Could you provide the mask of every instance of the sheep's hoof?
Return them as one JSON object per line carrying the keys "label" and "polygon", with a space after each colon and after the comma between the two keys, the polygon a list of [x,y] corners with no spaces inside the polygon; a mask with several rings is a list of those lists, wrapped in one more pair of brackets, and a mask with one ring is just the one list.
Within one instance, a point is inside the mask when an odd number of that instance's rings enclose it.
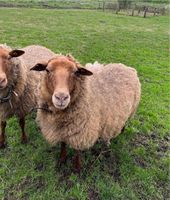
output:
{"label": "sheep's hoof", "polygon": [[81,167],[81,161],[80,152],[78,149],[76,152],[75,158],[74,156],[73,161],[74,171],[75,173],[80,175]]}
{"label": "sheep's hoof", "polygon": [[73,166],[73,172],[78,175],[80,175],[81,171],[81,165],[78,161],[78,163],[74,163]]}
{"label": "sheep's hoof", "polygon": [[124,133],[126,126],[124,126],[121,131],[121,133]]}
{"label": "sheep's hoof", "polygon": [[79,168],[74,168],[74,173],[80,176],[81,172],[81,169]]}
{"label": "sheep's hoof", "polygon": [[0,142],[0,149],[2,149],[6,148],[6,144],[4,142]]}
{"label": "sheep's hoof", "polygon": [[67,157],[63,157],[59,159],[58,162],[58,167],[60,167],[65,164],[66,164],[67,160]]}
{"label": "sheep's hoof", "polygon": [[28,138],[26,137],[22,137],[21,140],[22,145],[23,144],[27,144],[28,142]]}

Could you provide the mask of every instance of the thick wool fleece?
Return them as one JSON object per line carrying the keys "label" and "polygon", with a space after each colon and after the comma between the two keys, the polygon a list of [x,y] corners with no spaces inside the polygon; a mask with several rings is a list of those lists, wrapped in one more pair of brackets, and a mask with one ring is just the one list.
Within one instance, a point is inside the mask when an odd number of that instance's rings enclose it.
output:
{"label": "thick wool fleece", "polygon": [[[52,111],[53,109],[53,114],[42,111],[38,111],[37,118],[43,134],[49,143],[54,145],[62,141],[69,145],[73,148],[78,150],[82,150],[90,148],[100,138],[107,142],[116,137],[120,133],[126,122],[135,112],[140,100],[141,86],[135,69],[126,66],[122,64],[109,64],[105,66],[96,63],[94,64],[88,64],[87,68],[93,72],[93,76],[80,78],[77,80],[76,87],[73,94],[71,94],[71,104],[64,110],[60,111],[56,111],[50,100],[48,103]],[[44,99],[45,90],[46,90],[42,80],[40,95],[40,103],[47,101],[48,98]],[[49,96],[46,93],[45,97]]]}
{"label": "thick wool fleece", "polygon": [[[11,98],[8,102],[2,103],[0,105],[0,121],[4,121],[11,117],[15,115],[19,118],[23,117],[27,114],[36,106],[37,102],[36,95],[37,97],[37,87],[40,77],[37,73],[30,71],[30,69],[35,63],[40,62],[41,62],[43,58],[48,59],[52,58],[55,54],[49,50],[44,47],[33,45],[22,49],[26,52],[25,53],[24,55],[16,58],[12,58],[10,63],[12,67],[11,68],[10,74],[8,74],[8,85],[13,85],[14,86],[14,90],[12,94]],[[1,97],[6,96],[7,92],[8,92],[8,88],[7,88],[2,91],[1,91],[0,95]],[[12,49],[9,47],[5,45],[0,45],[1,48],[5,48],[9,53]]]}

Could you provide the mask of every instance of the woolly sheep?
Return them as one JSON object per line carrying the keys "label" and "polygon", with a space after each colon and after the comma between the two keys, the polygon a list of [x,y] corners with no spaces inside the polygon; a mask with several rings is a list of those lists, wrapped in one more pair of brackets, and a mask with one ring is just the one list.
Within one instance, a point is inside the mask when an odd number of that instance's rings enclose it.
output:
{"label": "woolly sheep", "polygon": [[32,66],[37,62],[39,62],[44,59],[49,59],[55,54],[44,47],[34,45],[24,48],[20,50],[13,50],[5,44],[1,44],[0,47],[0,125],[0,148],[5,147],[5,134],[6,120],[15,115],[19,118],[19,123],[22,130],[22,135],[21,140],[24,144],[27,140],[27,136],[24,129],[25,123],[25,117],[36,105],[36,93],[37,85],[39,81],[39,75],[34,72],[30,73],[30,66]]}
{"label": "woolly sheep", "polygon": [[78,152],[75,157],[75,166],[79,172],[80,170],[80,150],[88,149],[94,145],[96,141],[100,138],[109,143],[111,139],[116,137],[121,131],[125,125],[126,121],[135,113],[140,100],[140,83],[135,69],[126,66],[122,64],[112,64],[102,65],[98,63],[91,64],[87,64],[85,68],[81,67],[79,63],[71,56],[62,56],[61,55],[50,60],[45,64],[39,63],[32,68],[32,70],[45,71],[41,80],[38,99],[40,107],[48,108],[47,111],[43,110],[39,110],[37,114],[37,120],[41,128],[43,135],[50,144],[54,145],[60,142],[62,143],[61,148],[60,161],[64,162],[66,158],[66,153],[65,144],[67,144]]}

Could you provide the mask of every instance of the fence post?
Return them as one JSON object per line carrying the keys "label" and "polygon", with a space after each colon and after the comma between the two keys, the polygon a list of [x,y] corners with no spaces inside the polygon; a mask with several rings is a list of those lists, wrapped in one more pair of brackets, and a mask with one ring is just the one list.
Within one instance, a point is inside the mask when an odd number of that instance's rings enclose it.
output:
{"label": "fence post", "polygon": [[117,15],[120,10],[119,4],[117,6],[116,13]]}
{"label": "fence post", "polygon": [[132,12],[132,16],[134,16],[134,13],[135,9],[133,7]]}
{"label": "fence post", "polygon": [[138,14],[139,16],[140,13],[140,9],[139,7]]}
{"label": "fence post", "polygon": [[156,14],[157,8],[154,8],[154,17]]}
{"label": "fence post", "polygon": [[144,18],[146,18],[146,14],[148,10],[147,6],[146,8],[145,6],[144,13]]}
{"label": "fence post", "polygon": [[134,16],[135,8],[136,8],[136,4],[135,4],[132,9],[132,16]]}
{"label": "fence post", "polygon": [[103,13],[105,10],[105,1],[103,1]]}
{"label": "fence post", "polygon": [[98,6],[99,11],[100,9],[100,1],[97,3],[99,3]]}

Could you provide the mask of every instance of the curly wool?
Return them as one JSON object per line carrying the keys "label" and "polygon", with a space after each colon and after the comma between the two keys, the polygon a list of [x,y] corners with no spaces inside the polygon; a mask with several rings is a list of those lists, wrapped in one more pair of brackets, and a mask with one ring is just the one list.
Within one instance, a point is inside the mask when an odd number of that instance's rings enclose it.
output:
{"label": "curly wool", "polygon": [[[141,86],[135,69],[126,66],[122,64],[109,64],[105,66],[98,63],[87,64],[87,68],[93,72],[93,76],[78,79],[76,83],[76,87],[73,94],[71,94],[71,103],[67,108],[61,111],[56,111],[51,102],[42,80],[40,92],[40,98],[39,100],[41,103],[47,101],[50,109],[53,110],[53,114],[48,113],[40,110],[37,114],[37,120],[41,128],[43,135],[50,144],[54,145],[60,142],[64,142],[74,149],[81,150],[87,149],[94,145],[95,142],[100,138],[109,143],[111,139],[116,137],[120,133],[126,122],[135,112],[140,100]],[[46,97],[44,100],[44,93]]]}

